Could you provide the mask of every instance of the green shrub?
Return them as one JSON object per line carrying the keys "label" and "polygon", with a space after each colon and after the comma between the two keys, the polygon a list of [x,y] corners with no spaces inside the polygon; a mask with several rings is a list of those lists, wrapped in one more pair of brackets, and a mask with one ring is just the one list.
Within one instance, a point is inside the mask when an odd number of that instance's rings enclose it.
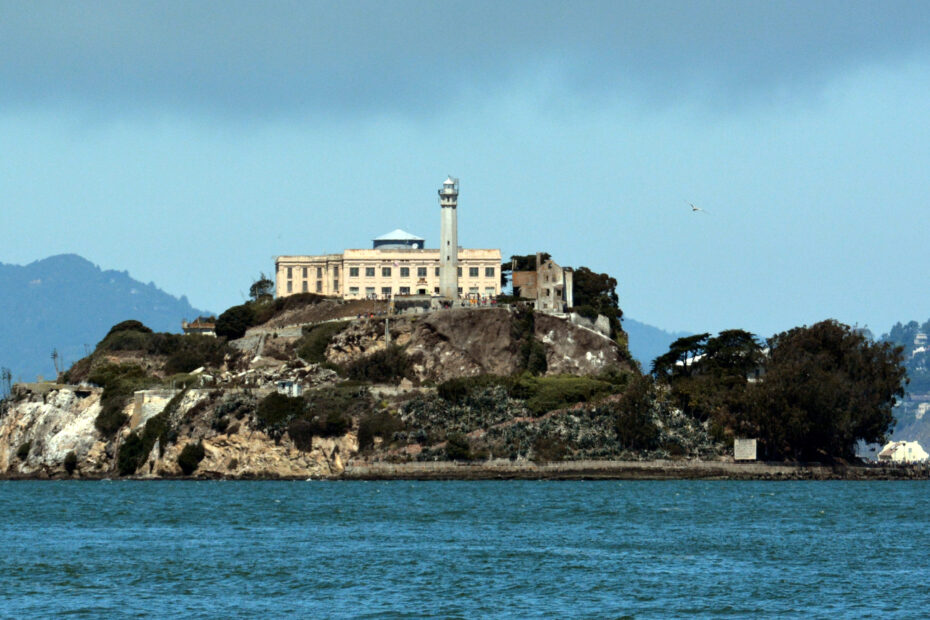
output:
{"label": "green shrub", "polygon": [[255,311],[251,303],[248,303],[231,307],[225,311],[217,318],[215,330],[218,337],[225,337],[230,340],[240,339],[244,335],[247,329],[255,324]]}
{"label": "green shrub", "polygon": [[476,392],[492,386],[501,385],[509,389],[513,382],[512,378],[486,374],[469,377],[456,377],[448,380],[437,386],[437,394],[449,403],[462,404]]}
{"label": "green shrub", "polygon": [[124,476],[133,474],[146,456],[147,452],[143,454],[143,443],[142,439],[138,433],[134,431],[127,436],[120,446],[117,463],[119,474]]}
{"label": "green shrub", "polygon": [[301,417],[305,411],[305,401],[298,397],[290,397],[274,391],[259,402],[256,412],[256,417],[259,428],[268,433],[271,437],[278,439],[286,429],[289,422],[293,419]]}
{"label": "green shrub", "polygon": [[198,441],[197,443],[189,443],[185,445],[178,457],[177,462],[185,475],[189,475],[195,471],[205,456],[205,451],[202,442]]}
{"label": "green shrub", "polygon": [[540,375],[545,373],[547,369],[547,362],[545,352],[545,345],[535,337],[535,315],[533,310],[529,308],[519,308],[513,314],[511,326],[511,338],[516,343],[518,356],[518,368],[529,371],[532,375]]}
{"label": "green shrub", "polygon": [[101,410],[95,421],[95,427],[106,438],[112,437],[125,423],[128,417],[122,412],[128,400],[135,391],[147,388],[156,383],[157,379],[148,375],[142,367],[132,364],[119,365],[115,364],[106,364],[95,369],[88,378],[90,382],[103,387],[104,391],[101,400]]}
{"label": "green shrub", "polygon": [[72,450],[67,453],[64,460],[63,465],[65,470],[69,476],[73,474],[77,467],[77,458],[76,453]]}
{"label": "green shrub", "polygon": [[16,456],[22,461],[25,461],[28,457],[32,444],[31,440],[23,443],[19,446],[16,452]]}
{"label": "green shrub", "polygon": [[364,416],[359,420],[358,439],[360,449],[370,448],[374,443],[374,438],[379,437],[386,443],[390,442],[394,434],[405,430],[405,425],[401,419],[387,411],[372,412]]}
{"label": "green shrub", "polygon": [[571,307],[571,311],[583,317],[592,321],[596,321],[599,314],[597,310],[592,306],[586,305]]}
{"label": "green shrub", "polygon": [[630,382],[616,406],[617,417],[616,422],[617,438],[621,447],[628,450],[639,451],[653,450],[657,448],[660,434],[660,430],[652,417],[652,408],[655,400],[654,387],[650,376],[639,376]]}
{"label": "green shrub", "polygon": [[397,383],[402,379],[412,374],[412,365],[407,355],[401,347],[394,345],[352,362],[347,369],[348,378],[355,380],[377,383]]}
{"label": "green shrub", "polygon": [[200,380],[199,376],[186,373],[178,373],[166,377],[160,382],[165,386],[175,389],[186,389],[195,386]]}
{"label": "green shrub", "polygon": [[170,427],[170,420],[172,413],[176,411],[186,392],[182,391],[171,399],[162,412],[149,419],[143,428],[141,434],[136,431],[130,433],[120,446],[117,462],[120,475],[129,475],[135,472],[148,457],[156,442],[158,442],[162,453],[169,442],[173,433]]}
{"label": "green shrub", "polygon": [[525,369],[533,375],[544,375],[548,368],[545,345],[534,336],[524,341],[521,347],[521,357]]}
{"label": "green shrub", "polygon": [[253,302],[256,306],[256,311],[253,325],[260,325],[268,321],[283,312],[317,304],[326,298],[323,296],[307,292],[309,293],[299,293],[277,298],[273,300],[266,300],[257,302]]}
{"label": "green shrub", "polygon": [[120,428],[129,420],[122,410],[124,406],[114,399],[112,399],[103,407],[95,419],[95,427],[101,434],[104,438],[110,438],[115,435]]}
{"label": "green shrub", "polygon": [[536,415],[582,402],[590,402],[596,398],[612,391],[613,387],[610,383],[590,377],[563,375],[543,377],[535,377],[523,375],[516,381],[511,389],[511,396],[526,401],[527,408]]}
{"label": "green shrub", "polygon": [[121,330],[123,331],[113,332],[97,344],[97,351],[145,351],[148,347],[151,332],[143,332],[128,330]]}
{"label": "green shrub", "polygon": [[205,358],[197,351],[188,349],[175,352],[165,361],[164,370],[167,374],[173,374],[188,373],[205,365]]}
{"label": "green shrub", "polygon": [[332,339],[349,325],[348,321],[324,323],[311,326],[305,326],[302,330],[302,338],[295,343],[297,355],[306,361],[321,364],[326,362],[325,352]]}
{"label": "green shrub", "polygon": [[[140,351],[152,355],[164,356],[168,358],[165,363],[164,370],[167,374],[187,373],[201,366],[220,365],[229,350],[225,340],[202,335],[184,335],[164,333],[155,333],[143,326],[139,329],[131,329],[132,325],[118,330],[116,325],[110,332],[97,346],[97,351]],[[141,325],[136,321],[125,322]]]}
{"label": "green shrub", "polygon": [[344,435],[352,428],[352,419],[345,412],[337,411],[330,411],[321,421],[319,428],[319,435],[322,437],[339,437]]}
{"label": "green shrub", "polygon": [[543,435],[539,435],[534,441],[532,446],[533,450],[533,460],[537,462],[550,462],[563,460],[568,453],[568,446],[560,438]]}
{"label": "green shrub", "polygon": [[109,336],[118,332],[127,331],[146,333],[152,333],[152,330],[139,321],[137,320],[126,320],[115,325],[110,329],[104,339]]}
{"label": "green shrub", "polygon": [[447,436],[445,450],[447,459],[454,461],[467,461],[472,460],[472,456],[471,447],[467,437],[460,433],[451,433]]}
{"label": "green shrub", "polygon": [[289,436],[299,450],[307,452],[312,449],[312,441],[314,434],[314,425],[309,421],[302,419],[295,419],[290,422],[287,427],[287,432]]}
{"label": "green shrub", "polygon": [[224,416],[224,417],[215,418],[212,423],[211,426],[213,429],[222,434],[226,432],[229,426],[229,418]]}

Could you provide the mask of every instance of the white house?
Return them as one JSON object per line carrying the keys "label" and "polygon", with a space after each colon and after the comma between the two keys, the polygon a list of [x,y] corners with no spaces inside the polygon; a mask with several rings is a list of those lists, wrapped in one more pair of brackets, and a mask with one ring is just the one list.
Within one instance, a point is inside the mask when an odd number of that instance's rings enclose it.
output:
{"label": "white house", "polygon": [[930,455],[920,446],[919,442],[897,441],[893,441],[885,445],[877,457],[879,461],[883,462],[898,463],[908,463],[923,462],[927,460]]}

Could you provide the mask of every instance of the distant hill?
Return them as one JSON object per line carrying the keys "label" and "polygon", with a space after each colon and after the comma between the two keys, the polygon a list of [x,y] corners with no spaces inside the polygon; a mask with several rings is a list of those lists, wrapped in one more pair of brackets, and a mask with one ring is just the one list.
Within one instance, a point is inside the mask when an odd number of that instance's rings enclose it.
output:
{"label": "distant hill", "polygon": [[135,280],[125,271],[104,270],[78,255],[66,254],[42,259],[25,266],[0,264],[0,306],[3,310],[0,325],[0,366],[11,369],[13,380],[32,381],[39,375],[54,379],[55,371],[51,356],[53,349],[57,351],[65,367],[86,355],[86,347],[93,347],[107,332],[112,325],[127,319],[137,319],[156,331],[179,332],[182,318],[192,319],[206,313],[192,307],[185,296],[177,298],[161,290],[153,283],[145,284]]}
{"label": "distant hill", "polygon": [[928,334],[930,334],[930,319],[921,323],[913,320],[905,324],[896,323],[888,333],[882,335],[880,340],[903,347],[904,360],[909,379],[905,401],[895,408],[895,415],[897,422],[892,438],[896,440],[918,441],[925,449],[930,446],[930,386],[930,346],[928,346]]}
{"label": "distant hill", "polygon": [[641,364],[643,371],[648,372],[652,361],[657,357],[667,352],[670,344],[679,338],[692,334],[688,332],[668,332],[656,327],[629,318],[623,317],[622,325],[629,338],[629,350],[633,357]]}

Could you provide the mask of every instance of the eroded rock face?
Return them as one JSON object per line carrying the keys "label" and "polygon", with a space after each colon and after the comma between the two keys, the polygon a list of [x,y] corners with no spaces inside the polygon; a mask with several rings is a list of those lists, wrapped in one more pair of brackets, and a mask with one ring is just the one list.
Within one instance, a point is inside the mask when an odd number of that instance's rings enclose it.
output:
{"label": "eroded rock face", "polygon": [[596,331],[572,324],[565,319],[537,312],[535,319],[535,336],[546,345],[546,356],[548,367],[547,374],[595,375],[611,366],[622,368],[627,366],[621,356],[620,348],[607,337]]}
{"label": "eroded rock face", "polygon": [[[246,430],[232,434],[222,434],[203,440],[205,456],[197,468],[196,475],[209,477],[264,478],[295,478],[328,477],[340,474],[344,470],[343,460],[358,450],[357,440],[354,433],[338,438],[313,438],[313,448],[308,452],[299,451],[286,435],[277,443],[261,431]],[[162,455],[157,444],[138,472],[143,477],[183,476],[177,458],[188,442],[178,442],[167,447]]]}
{"label": "eroded rock face", "polygon": [[[463,308],[435,312],[419,317],[401,317],[390,320],[392,344],[404,346],[419,380],[441,382],[451,378],[484,374],[510,375],[519,368],[519,342],[514,339],[512,330],[513,314],[507,308]],[[575,325],[566,319],[536,312],[534,336],[545,345],[549,374],[597,374],[609,366],[627,367],[617,343],[594,330]],[[327,358],[332,362],[345,364],[385,348],[384,318],[354,324],[335,337],[327,350]]]}
{"label": "eroded rock face", "polygon": [[511,313],[506,309],[454,309],[431,313],[416,323],[407,350],[419,379],[441,382],[454,377],[488,374],[509,375],[517,369],[517,343],[513,340],[511,332]]}
{"label": "eroded rock face", "polygon": [[[210,390],[189,390],[178,400],[169,417],[170,426],[181,431],[181,436],[164,447],[157,441],[135,473],[142,477],[182,476],[178,458],[185,445],[194,441],[203,441],[205,457],[196,470],[196,475],[222,477],[287,478],[330,477],[342,473],[344,461],[359,450],[355,432],[334,438],[314,437],[311,450],[301,452],[286,434],[277,442],[264,433],[249,426],[249,417],[232,418],[228,430],[221,433],[211,427],[217,418],[215,407],[223,402],[223,398],[214,399]],[[147,418],[133,426],[129,423],[109,443],[100,437],[93,423],[100,411],[101,390],[94,388],[76,388],[72,386],[52,390],[44,394],[33,394],[10,403],[0,421],[0,475],[44,478],[68,476],[63,465],[67,454],[73,451],[77,460],[74,477],[105,477],[117,475],[117,456],[119,449],[133,430],[141,434],[147,421],[162,411],[170,400],[162,395],[146,400]],[[127,418],[134,413],[140,418],[135,398],[126,407]],[[25,443],[30,443],[28,455],[21,459],[16,453]],[[152,393],[138,392],[139,401]]]}
{"label": "eroded rock face", "polygon": [[[0,420],[0,472],[16,475],[48,476],[62,471],[65,458],[69,452],[74,451],[79,463],[87,470],[99,472],[106,468],[105,444],[100,438],[94,426],[94,421],[100,411],[100,398],[102,391],[98,389],[81,389],[61,388],[11,403],[10,407]],[[31,446],[25,459],[18,458],[17,451],[28,442]]]}

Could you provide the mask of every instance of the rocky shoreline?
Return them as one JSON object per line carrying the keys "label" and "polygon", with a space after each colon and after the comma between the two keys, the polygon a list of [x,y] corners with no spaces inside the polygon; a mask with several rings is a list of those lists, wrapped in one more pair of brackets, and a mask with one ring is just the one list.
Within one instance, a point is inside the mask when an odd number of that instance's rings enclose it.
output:
{"label": "rocky shoreline", "polygon": [[[303,476],[246,474],[237,476],[207,471],[194,476],[132,476],[119,478],[125,480],[254,480],[385,481],[395,480],[418,481],[460,480],[464,481],[495,480],[752,480],[759,481],[848,480],[930,480],[930,468],[926,465],[896,466],[805,463],[785,463],[681,460],[623,461],[567,461],[546,463],[499,461],[476,463],[448,461],[394,463],[350,460],[340,472],[308,477]],[[64,480],[70,477],[58,472],[36,472],[30,475],[7,473],[0,476],[0,480]],[[95,481],[112,479],[108,474],[97,474],[73,479]]]}
{"label": "rocky shoreline", "polygon": [[452,462],[382,463],[347,463],[345,471],[337,478],[355,480],[476,480],[501,479],[579,480],[686,480],[693,479],[716,480],[869,480],[930,479],[930,470],[927,466],[893,467],[874,466],[776,463],[690,460],[618,461],[596,461],[591,460],[544,463],[516,463],[507,461],[473,464]]}

